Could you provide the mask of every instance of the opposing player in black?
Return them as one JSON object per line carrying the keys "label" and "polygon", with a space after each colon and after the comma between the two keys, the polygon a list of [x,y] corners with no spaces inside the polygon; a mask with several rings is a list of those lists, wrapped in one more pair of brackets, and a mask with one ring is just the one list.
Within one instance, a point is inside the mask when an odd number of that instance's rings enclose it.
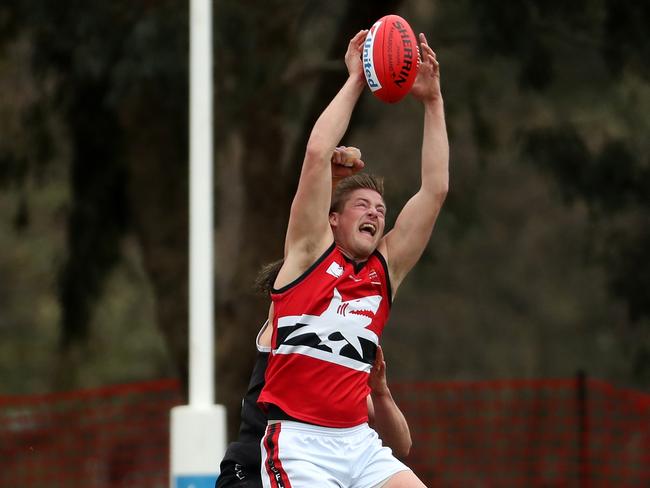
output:
{"label": "opposing player in black", "polygon": [[[242,401],[241,421],[238,439],[229,445],[220,465],[220,475],[214,488],[260,488],[262,484],[260,474],[261,457],[260,452],[260,443],[267,425],[267,416],[258,408],[257,401],[264,384],[264,378],[270,351],[272,329],[269,325],[273,311],[271,306],[268,320],[261,329],[256,339],[257,354],[247,391]],[[380,346],[368,382],[372,392],[368,398],[369,423],[378,433],[384,444],[392,449],[396,457],[405,457],[409,452],[411,445],[410,431],[405,418],[395,403],[387,385],[383,353]],[[355,148],[340,147],[333,153],[332,162],[333,187],[340,179],[360,171],[363,167],[359,151]],[[267,265],[261,272],[256,284],[259,289],[267,295],[274,282],[282,261]]]}
{"label": "opposing player in black", "polygon": [[264,383],[264,377],[271,347],[260,344],[260,339],[267,327],[267,321],[258,335],[256,342],[258,351],[247,391],[242,401],[241,421],[238,439],[229,445],[220,466],[220,474],[216,484],[216,488],[236,487],[245,488],[261,488],[260,470],[261,458],[259,445],[267,424],[267,418],[257,405],[257,400]]}

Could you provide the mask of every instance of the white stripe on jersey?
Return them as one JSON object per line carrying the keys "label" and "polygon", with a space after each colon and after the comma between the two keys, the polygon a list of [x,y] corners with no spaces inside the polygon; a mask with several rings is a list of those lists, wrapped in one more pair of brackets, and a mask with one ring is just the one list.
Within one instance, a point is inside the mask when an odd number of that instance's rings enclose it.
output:
{"label": "white stripe on jersey", "polygon": [[308,346],[302,345],[292,345],[283,344],[279,348],[274,350],[272,354],[301,354],[356,370],[368,373],[370,372],[372,365],[344,356]]}

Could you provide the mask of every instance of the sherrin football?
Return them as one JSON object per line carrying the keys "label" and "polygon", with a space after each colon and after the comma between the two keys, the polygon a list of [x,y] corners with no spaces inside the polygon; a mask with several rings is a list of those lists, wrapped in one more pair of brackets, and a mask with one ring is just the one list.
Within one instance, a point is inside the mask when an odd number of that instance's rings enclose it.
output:
{"label": "sherrin football", "polygon": [[419,52],[417,39],[407,21],[398,15],[391,14],[383,17],[373,24],[366,37],[363,49],[363,61],[364,71],[367,83],[373,94],[381,100],[388,103],[398,102],[408,94],[415,80],[419,67]]}

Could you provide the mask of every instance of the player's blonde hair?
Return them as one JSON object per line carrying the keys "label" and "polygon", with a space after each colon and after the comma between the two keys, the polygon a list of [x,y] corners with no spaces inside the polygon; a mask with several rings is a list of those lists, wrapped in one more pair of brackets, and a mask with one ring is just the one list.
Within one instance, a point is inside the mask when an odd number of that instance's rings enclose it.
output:
{"label": "player's blonde hair", "polygon": [[375,191],[380,194],[383,199],[384,193],[383,177],[378,177],[368,173],[359,173],[342,179],[337,185],[332,196],[330,212],[341,212],[352,191],[359,189],[369,189]]}

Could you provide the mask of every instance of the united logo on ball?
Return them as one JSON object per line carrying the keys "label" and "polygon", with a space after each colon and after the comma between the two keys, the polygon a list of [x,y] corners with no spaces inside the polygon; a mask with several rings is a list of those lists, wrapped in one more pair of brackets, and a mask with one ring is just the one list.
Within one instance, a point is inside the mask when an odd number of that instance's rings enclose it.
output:
{"label": "united logo on ball", "polygon": [[363,49],[363,61],[364,71],[367,83],[373,94],[382,101],[389,103],[399,102],[410,90],[415,80],[419,67],[419,52],[417,39],[407,21],[398,15],[391,14],[383,17],[373,24],[366,37]]}

